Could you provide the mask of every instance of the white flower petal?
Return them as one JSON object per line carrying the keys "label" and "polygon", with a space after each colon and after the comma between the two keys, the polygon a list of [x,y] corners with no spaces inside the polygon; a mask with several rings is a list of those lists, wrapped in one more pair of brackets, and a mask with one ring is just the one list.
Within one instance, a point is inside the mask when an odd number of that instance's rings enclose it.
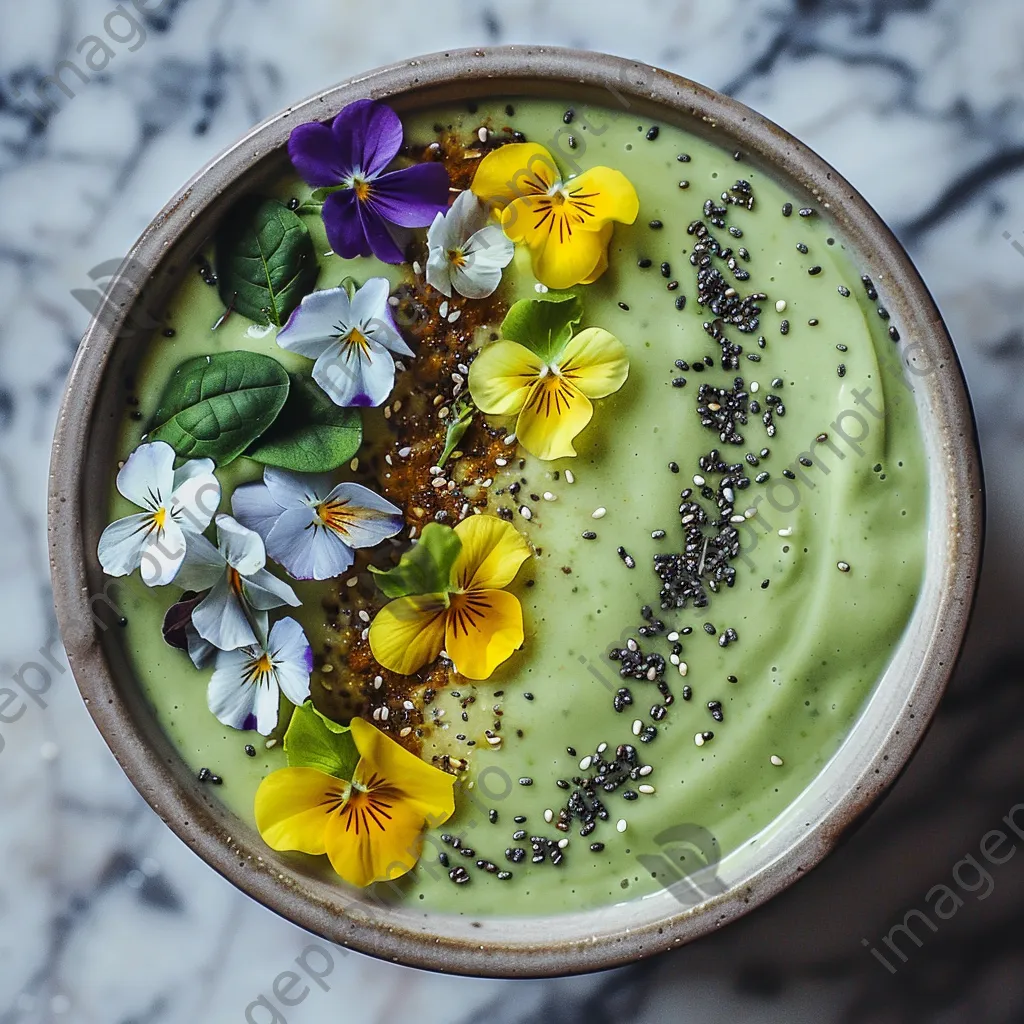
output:
{"label": "white flower petal", "polygon": [[242,595],[247,604],[258,611],[267,611],[286,605],[297,607],[301,606],[301,601],[290,586],[265,569],[261,569],[256,573],[241,580]]}
{"label": "white flower petal", "polygon": [[255,713],[257,722],[256,729],[262,735],[267,736],[276,728],[279,716],[280,704],[280,689],[272,676],[261,681],[256,685],[252,687],[255,692]]}
{"label": "white flower petal", "polygon": [[143,512],[115,521],[104,530],[98,545],[98,555],[101,566],[106,574],[113,577],[120,577],[128,575],[138,568],[141,561],[141,557],[152,522],[151,514]]}
{"label": "white flower petal", "polygon": [[364,355],[357,345],[335,345],[317,360],[312,373],[314,379],[337,406],[344,407],[379,407],[389,396],[394,386],[395,372],[394,361],[388,350],[370,340],[368,346],[368,355]]}
{"label": "white flower petal", "polygon": [[388,299],[390,294],[390,284],[386,278],[372,278],[355,294],[352,301],[352,316],[354,324],[359,327],[367,339],[396,353],[412,358],[414,354],[408,347],[395,325]]}
{"label": "white flower petal", "polygon": [[444,252],[449,248],[452,237],[452,224],[448,217],[442,212],[438,212],[428,230],[427,235],[427,243],[430,253],[437,251]]}
{"label": "white flower petal", "polygon": [[489,225],[473,235],[465,245],[465,264],[461,267],[452,267],[454,289],[467,298],[478,299],[491,295],[500,284],[503,269],[509,264],[514,256],[514,245],[496,225]]}
{"label": "white flower petal", "polygon": [[190,590],[198,593],[209,589],[225,578],[226,564],[224,557],[213,544],[202,535],[192,535],[187,538],[186,552],[184,560],[176,577],[176,583],[184,590]]}
{"label": "white flower petal", "polygon": [[250,577],[262,569],[266,562],[266,553],[264,543],[258,533],[245,527],[230,516],[221,513],[216,519],[218,546],[227,564],[233,568],[243,577]]}
{"label": "white flower petal", "polygon": [[202,533],[209,525],[220,504],[221,486],[214,473],[214,463],[210,459],[190,460],[174,473],[171,513],[178,525],[188,533]]}
{"label": "white flower petal", "polygon": [[257,644],[257,638],[252,626],[247,618],[238,594],[231,588],[225,576],[213,588],[207,596],[194,610],[192,620],[199,635],[222,651],[229,651]]}
{"label": "white flower petal", "polygon": [[[448,248],[461,246],[473,235],[485,227],[490,221],[490,207],[468,188],[460,193],[456,198],[446,216],[446,221],[452,225],[448,237]],[[497,230],[503,234],[499,226]]]}
{"label": "white flower petal", "polygon": [[354,559],[351,549],[335,532],[321,525],[314,511],[308,508],[290,510],[282,514],[267,540],[268,554],[288,571],[293,578],[301,580],[325,580],[341,575],[350,567]]}
{"label": "white flower petal", "polygon": [[257,687],[248,681],[247,674],[263,652],[258,648],[219,652],[216,661],[216,668],[208,685],[207,697],[210,710],[221,723],[237,730],[249,728],[255,723],[250,721],[255,715],[257,696]]}
{"label": "white flower petal", "polygon": [[426,265],[426,277],[428,284],[446,296],[451,297],[453,292],[453,278],[454,268],[448,256],[448,250],[444,248],[431,248]]}
{"label": "white flower petal", "polygon": [[140,558],[141,578],[147,587],[165,586],[175,580],[186,554],[187,547],[185,534],[173,519],[168,519],[162,530],[153,530],[147,536]]}
{"label": "white flower petal", "polygon": [[[375,546],[384,540],[397,534],[404,528],[404,517],[401,510],[390,502],[362,485],[346,482],[336,486],[326,500],[344,502],[345,524],[341,534],[342,540],[352,548],[366,548]],[[349,516],[355,516],[355,522],[349,522]]]}
{"label": "white flower petal", "polygon": [[264,481],[276,502],[284,509],[299,508],[320,502],[329,493],[332,485],[332,474],[300,474],[273,467],[267,467],[264,472]]}
{"label": "white flower petal", "polygon": [[281,347],[312,359],[317,359],[341,336],[346,335],[354,322],[349,298],[345,288],[338,288],[315,291],[305,297],[278,334],[277,341]]}
{"label": "white flower petal", "polygon": [[169,500],[174,487],[174,474],[173,465],[175,458],[174,450],[166,442],[154,442],[141,445],[131,454],[118,474],[116,484],[118,491],[126,498],[144,509],[154,510]]}
{"label": "white flower petal", "polygon": [[258,534],[265,541],[283,510],[266,485],[262,483],[254,483],[238,487],[233,493],[231,500],[233,517],[242,525]]}
{"label": "white flower petal", "polygon": [[313,652],[306,636],[298,622],[291,618],[285,618],[276,623],[270,635],[268,649],[275,667],[280,688],[287,698],[298,707],[311,695],[309,681],[313,666]]}
{"label": "white flower petal", "polygon": [[219,650],[200,636],[193,624],[189,623],[185,628],[188,652],[189,656],[196,668],[201,670],[207,668],[216,656]]}

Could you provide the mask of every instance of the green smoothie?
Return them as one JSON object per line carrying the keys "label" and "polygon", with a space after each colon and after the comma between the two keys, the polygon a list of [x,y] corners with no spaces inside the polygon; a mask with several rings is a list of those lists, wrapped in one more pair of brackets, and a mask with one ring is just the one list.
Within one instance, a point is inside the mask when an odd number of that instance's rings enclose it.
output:
{"label": "green smoothie", "polygon": [[[600,165],[623,171],[640,196],[637,222],[614,227],[607,274],[581,289],[584,327],[602,327],[623,342],[631,360],[626,384],[596,404],[594,419],[576,440],[577,457],[542,462],[512,444],[489,448],[487,478],[476,494],[488,513],[511,521],[536,552],[508,589],[524,606],[525,644],[483,683],[436,673],[392,702],[392,718],[410,701],[415,731],[404,737],[425,760],[453,765],[458,774],[455,817],[429,833],[418,868],[382,897],[460,915],[553,914],[636,899],[671,882],[643,865],[662,853],[657,837],[672,825],[697,826],[713,838],[715,860],[747,844],[798,798],[840,747],[883,672],[913,612],[924,570],[928,472],[914,399],[901,374],[897,332],[825,211],[805,209],[777,182],[736,155],[675,128],[639,120],[628,112],[513,97],[405,117],[405,139],[416,147],[454,138],[470,153],[483,125],[497,138],[540,142],[554,154],[566,176]],[[250,824],[260,779],[285,763],[278,732],[270,739],[222,726],[206,707],[208,676],[161,640],[161,620],[178,591],[145,588],[136,576],[122,582],[126,644],[141,686],[184,761],[222,777],[215,796]],[[260,327],[236,312],[211,331],[226,310],[217,290],[197,272],[185,280],[165,313],[172,337],[158,331],[144,357],[111,472],[140,444],[173,369],[191,357],[242,349],[268,354],[296,373],[310,364],[276,345],[276,330]],[[293,584],[304,605],[293,611],[314,647],[313,700],[326,711],[360,704],[376,673],[347,667],[346,646],[363,628],[341,579]],[[420,268],[332,256],[319,216],[304,215],[319,259],[318,289],[379,275],[410,288]],[[384,407],[363,410],[367,442],[355,462],[335,477],[388,487],[386,454],[402,441]],[[520,248],[502,281],[496,322],[476,325],[484,342],[516,299],[540,297],[528,254]],[[722,553],[723,528],[705,524],[696,537],[699,587],[687,572],[686,530],[725,502],[739,553]],[[587,778],[617,759],[596,789],[605,815],[560,817]],[[262,467],[244,456],[219,472],[227,512],[232,487],[261,477]],[[309,202],[312,190],[297,177],[282,180],[272,193],[282,201]],[[333,878],[327,859],[294,855],[308,869]],[[702,254],[732,293],[700,271]],[[133,511],[115,491],[111,519]],[[462,865],[471,881],[454,885],[450,869]],[[720,322],[704,298],[732,310]],[[373,587],[361,560],[359,588]],[[721,492],[723,475],[743,483]]]}

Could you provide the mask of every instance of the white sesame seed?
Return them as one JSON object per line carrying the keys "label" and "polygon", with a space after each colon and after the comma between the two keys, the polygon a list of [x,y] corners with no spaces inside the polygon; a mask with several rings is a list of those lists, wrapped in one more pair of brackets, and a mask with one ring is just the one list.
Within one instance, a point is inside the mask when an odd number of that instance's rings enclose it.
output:
{"label": "white sesame seed", "polygon": [[271,749],[277,745],[278,741],[275,737],[274,739],[270,739],[266,741],[265,745],[265,749]]}
{"label": "white sesame seed", "polygon": [[549,823],[553,821],[554,815],[553,810],[549,808],[544,811],[543,815],[545,822]]}
{"label": "white sesame seed", "polygon": [[757,514],[757,509],[752,507],[745,510],[744,515],[745,518],[748,519],[755,517]]}
{"label": "white sesame seed", "polygon": [[514,432],[506,435],[503,440],[503,444],[508,445],[512,445],[516,443],[517,437]]}
{"label": "white sesame seed", "polygon": [[546,294],[549,290],[549,288],[541,283],[535,283],[535,291],[541,294]]}
{"label": "white sesame seed", "polygon": [[361,609],[358,614],[360,619],[364,622],[370,622],[370,615],[365,609]]}
{"label": "white sesame seed", "polygon": [[649,765],[643,765],[639,770],[639,775],[642,777],[646,777],[653,773],[653,767]]}
{"label": "white sesame seed", "polygon": [[638,649],[637,642],[632,638],[628,638],[626,645],[628,650],[635,653]]}
{"label": "white sesame seed", "polygon": [[359,465],[359,461],[358,457],[351,459],[350,465],[350,469],[354,472],[358,471]]}
{"label": "white sesame seed", "polygon": [[552,502],[557,500],[557,496],[553,492],[549,491],[545,491],[543,494],[543,499],[547,501]]}
{"label": "white sesame seed", "polygon": [[439,308],[439,315],[443,318],[447,317],[449,309],[449,303],[447,300],[443,300]]}
{"label": "white sesame seed", "polygon": [[381,708],[381,717],[380,715],[382,721],[387,721],[389,716],[389,709],[386,705]]}
{"label": "white sesame seed", "polygon": [[419,276],[422,272],[422,266],[418,260],[415,260],[412,265],[414,275]]}
{"label": "white sesame seed", "polygon": [[677,666],[682,662],[679,656],[675,654],[670,654],[670,663],[675,666]]}
{"label": "white sesame seed", "polygon": [[400,737],[406,737],[411,734],[412,730],[412,726],[407,726],[402,728],[400,732]]}
{"label": "white sesame seed", "polygon": [[679,675],[685,677],[688,672],[688,666],[686,662],[681,662],[678,667]]}
{"label": "white sesame seed", "polygon": [[489,135],[489,130],[485,125],[479,128],[477,135],[481,143],[487,143]]}
{"label": "white sesame seed", "polygon": [[776,311],[779,313],[783,313],[787,307],[787,303],[785,299],[781,299],[776,302]]}
{"label": "white sesame seed", "polygon": [[403,703],[403,707],[407,710],[415,710],[415,704],[409,700],[405,700]]}
{"label": "white sesame seed", "polygon": [[778,530],[778,536],[786,538],[793,536],[794,531],[792,527],[786,527]]}
{"label": "white sesame seed", "polygon": [[657,676],[657,669],[653,666],[648,669],[647,676],[648,681],[652,682],[656,680]]}
{"label": "white sesame seed", "polygon": [[680,637],[679,631],[673,631],[668,634],[666,638],[669,642],[674,643],[678,641]]}
{"label": "white sesame seed", "polygon": [[639,786],[638,787],[638,792],[649,795],[655,793],[655,787],[648,784],[644,784]]}
{"label": "white sesame seed", "polygon": [[397,296],[390,296],[388,300],[388,304],[393,308],[397,308],[401,302]]}
{"label": "white sesame seed", "polygon": [[447,480],[443,476],[439,476],[434,478],[431,482],[431,486],[436,489],[444,488],[447,484]]}
{"label": "white sesame seed", "polygon": [[643,729],[643,724],[642,720],[638,719],[633,721],[632,727],[632,731],[634,736],[639,736]]}
{"label": "white sesame seed", "polygon": [[559,849],[564,849],[568,847],[569,843],[569,838],[564,838],[559,840],[557,845]]}
{"label": "white sesame seed", "polygon": [[373,720],[378,721],[380,720],[381,708],[377,708],[373,710],[372,716]]}
{"label": "white sesame seed", "polygon": [[728,487],[724,487],[722,492],[723,496],[728,503],[732,505],[735,501],[735,495],[733,490]]}
{"label": "white sesame seed", "polygon": [[494,747],[498,747],[502,745],[502,737],[495,735],[491,734],[486,737],[488,744]]}
{"label": "white sesame seed", "polygon": [[500,467],[504,467],[508,465],[508,460],[503,458],[496,458],[495,461],[496,466]]}
{"label": "white sesame seed", "polygon": [[749,389],[751,393],[757,393],[759,390],[759,383],[756,381],[752,381],[750,385]]}
{"label": "white sesame seed", "polygon": [[592,763],[592,755],[588,755],[581,759],[579,765],[580,771],[587,771],[590,767]]}
{"label": "white sesame seed", "polygon": [[628,825],[626,819],[619,819],[616,825],[616,828],[619,833],[624,833],[627,829]]}
{"label": "white sesame seed", "polygon": [[462,315],[462,310],[456,310],[448,316],[448,322],[452,324],[456,323]]}
{"label": "white sesame seed", "polygon": [[576,481],[573,473],[571,470],[565,470],[564,477],[567,483],[572,484]]}
{"label": "white sesame seed", "polygon": [[444,470],[440,467],[435,465],[428,468],[428,473],[432,476],[437,476],[442,474]]}
{"label": "white sesame seed", "polygon": [[383,677],[380,675],[376,675],[373,681],[374,689],[380,689],[383,683]]}
{"label": "white sesame seed", "polygon": [[700,487],[704,486],[706,482],[704,477],[699,475],[693,475],[693,482],[696,486]]}
{"label": "white sesame seed", "polygon": [[608,744],[605,742],[601,742],[596,749],[596,753],[603,754],[608,748]]}
{"label": "white sesame seed", "polygon": [[528,506],[524,505],[519,507],[519,511],[521,516],[528,521],[532,519],[533,512]]}
{"label": "white sesame seed", "polygon": [[695,745],[699,747],[703,746],[705,742],[703,734],[699,732],[695,734],[694,739]]}
{"label": "white sesame seed", "polygon": [[773,754],[770,759],[772,765],[777,766],[782,766],[784,763],[782,758],[777,755]]}
{"label": "white sesame seed", "polygon": [[390,453],[385,455],[385,461],[388,466],[393,466],[394,464]]}
{"label": "white sesame seed", "polygon": [[346,586],[350,588],[357,586],[358,582],[358,577],[354,576],[346,581]]}
{"label": "white sesame seed", "polygon": [[601,519],[605,517],[607,513],[607,509],[604,507],[598,507],[592,514],[592,518],[596,520]]}
{"label": "white sesame seed", "polygon": [[368,628],[363,629],[360,636],[363,641],[367,640],[369,635],[369,626]]}
{"label": "white sesame seed", "polygon": [[743,515],[734,515],[730,518],[730,522],[734,524],[742,523],[746,521],[746,517]]}

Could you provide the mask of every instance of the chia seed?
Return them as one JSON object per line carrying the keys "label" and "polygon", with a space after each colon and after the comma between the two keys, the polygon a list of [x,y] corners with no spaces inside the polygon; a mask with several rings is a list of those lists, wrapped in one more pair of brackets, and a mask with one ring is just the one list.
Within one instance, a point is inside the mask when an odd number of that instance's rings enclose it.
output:
{"label": "chia seed", "polygon": [[659,136],[660,132],[660,128],[657,126],[652,126],[648,131],[646,135],[647,140],[651,141],[655,141]]}
{"label": "chia seed", "polygon": [[783,205],[782,210],[782,215],[787,218],[791,216],[794,208],[792,203],[787,202]]}

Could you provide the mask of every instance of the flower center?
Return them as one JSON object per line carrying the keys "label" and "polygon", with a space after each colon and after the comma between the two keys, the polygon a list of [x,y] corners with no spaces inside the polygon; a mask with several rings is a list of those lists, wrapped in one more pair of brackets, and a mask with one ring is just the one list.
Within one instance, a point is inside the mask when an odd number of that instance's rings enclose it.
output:
{"label": "flower center", "polygon": [[355,521],[356,517],[348,508],[348,502],[336,499],[322,502],[314,507],[319,525],[336,533],[347,535],[349,526]]}
{"label": "flower center", "polygon": [[356,195],[358,201],[363,202],[368,200],[372,193],[371,183],[367,180],[359,176],[353,176],[351,185]]}
{"label": "flower center", "polygon": [[534,410],[536,414],[547,418],[561,416],[569,410],[573,399],[578,393],[574,387],[559,371],[555,370],[550,376],[540,375],[532,389],[525,408]]}
{"label": "flower center", "polygon": [[241,595],[242,587],[242,578],[238,571],[233,566],[227,566],[227,578],[230,589],[237,595]]}
{"label": "flower center", "polygon": [[344,336],[338,339],[342,345],[355,352],[357,356],[361,356],[365,358],[369,361],[370,357],[370,342],[366,335],[360,327],[352,327]]}
{"label": "flower center", "polygon": [[452,266],[458,269],[464,268],[466,266],[467,262],[465,254],[462,249],[452,249],[448,251],[448,259]]}
{"label": "flower center", "polygon": [[260,685],[273,675],[274,669],[274,664],[270,655],[268,652],[263,652],[260,657],[250,662],[244,676],[245,682],[254,685]]}
{"label": "flower center", "polygon": [[165,528],[169,513],[165,506],[159,506],[152,514],[152,522],[155,529],[162,532]]}
{"label": "flower center", "polygon": [[357,782],[354,778],[350,791],[349,798],[340,812],[345,822],[345,830],[358,837],[361,833],[369,834],[373,831],[385,832],[392,817],[391,812],[398,794],[388,781],[375,773],[365,782]]}

